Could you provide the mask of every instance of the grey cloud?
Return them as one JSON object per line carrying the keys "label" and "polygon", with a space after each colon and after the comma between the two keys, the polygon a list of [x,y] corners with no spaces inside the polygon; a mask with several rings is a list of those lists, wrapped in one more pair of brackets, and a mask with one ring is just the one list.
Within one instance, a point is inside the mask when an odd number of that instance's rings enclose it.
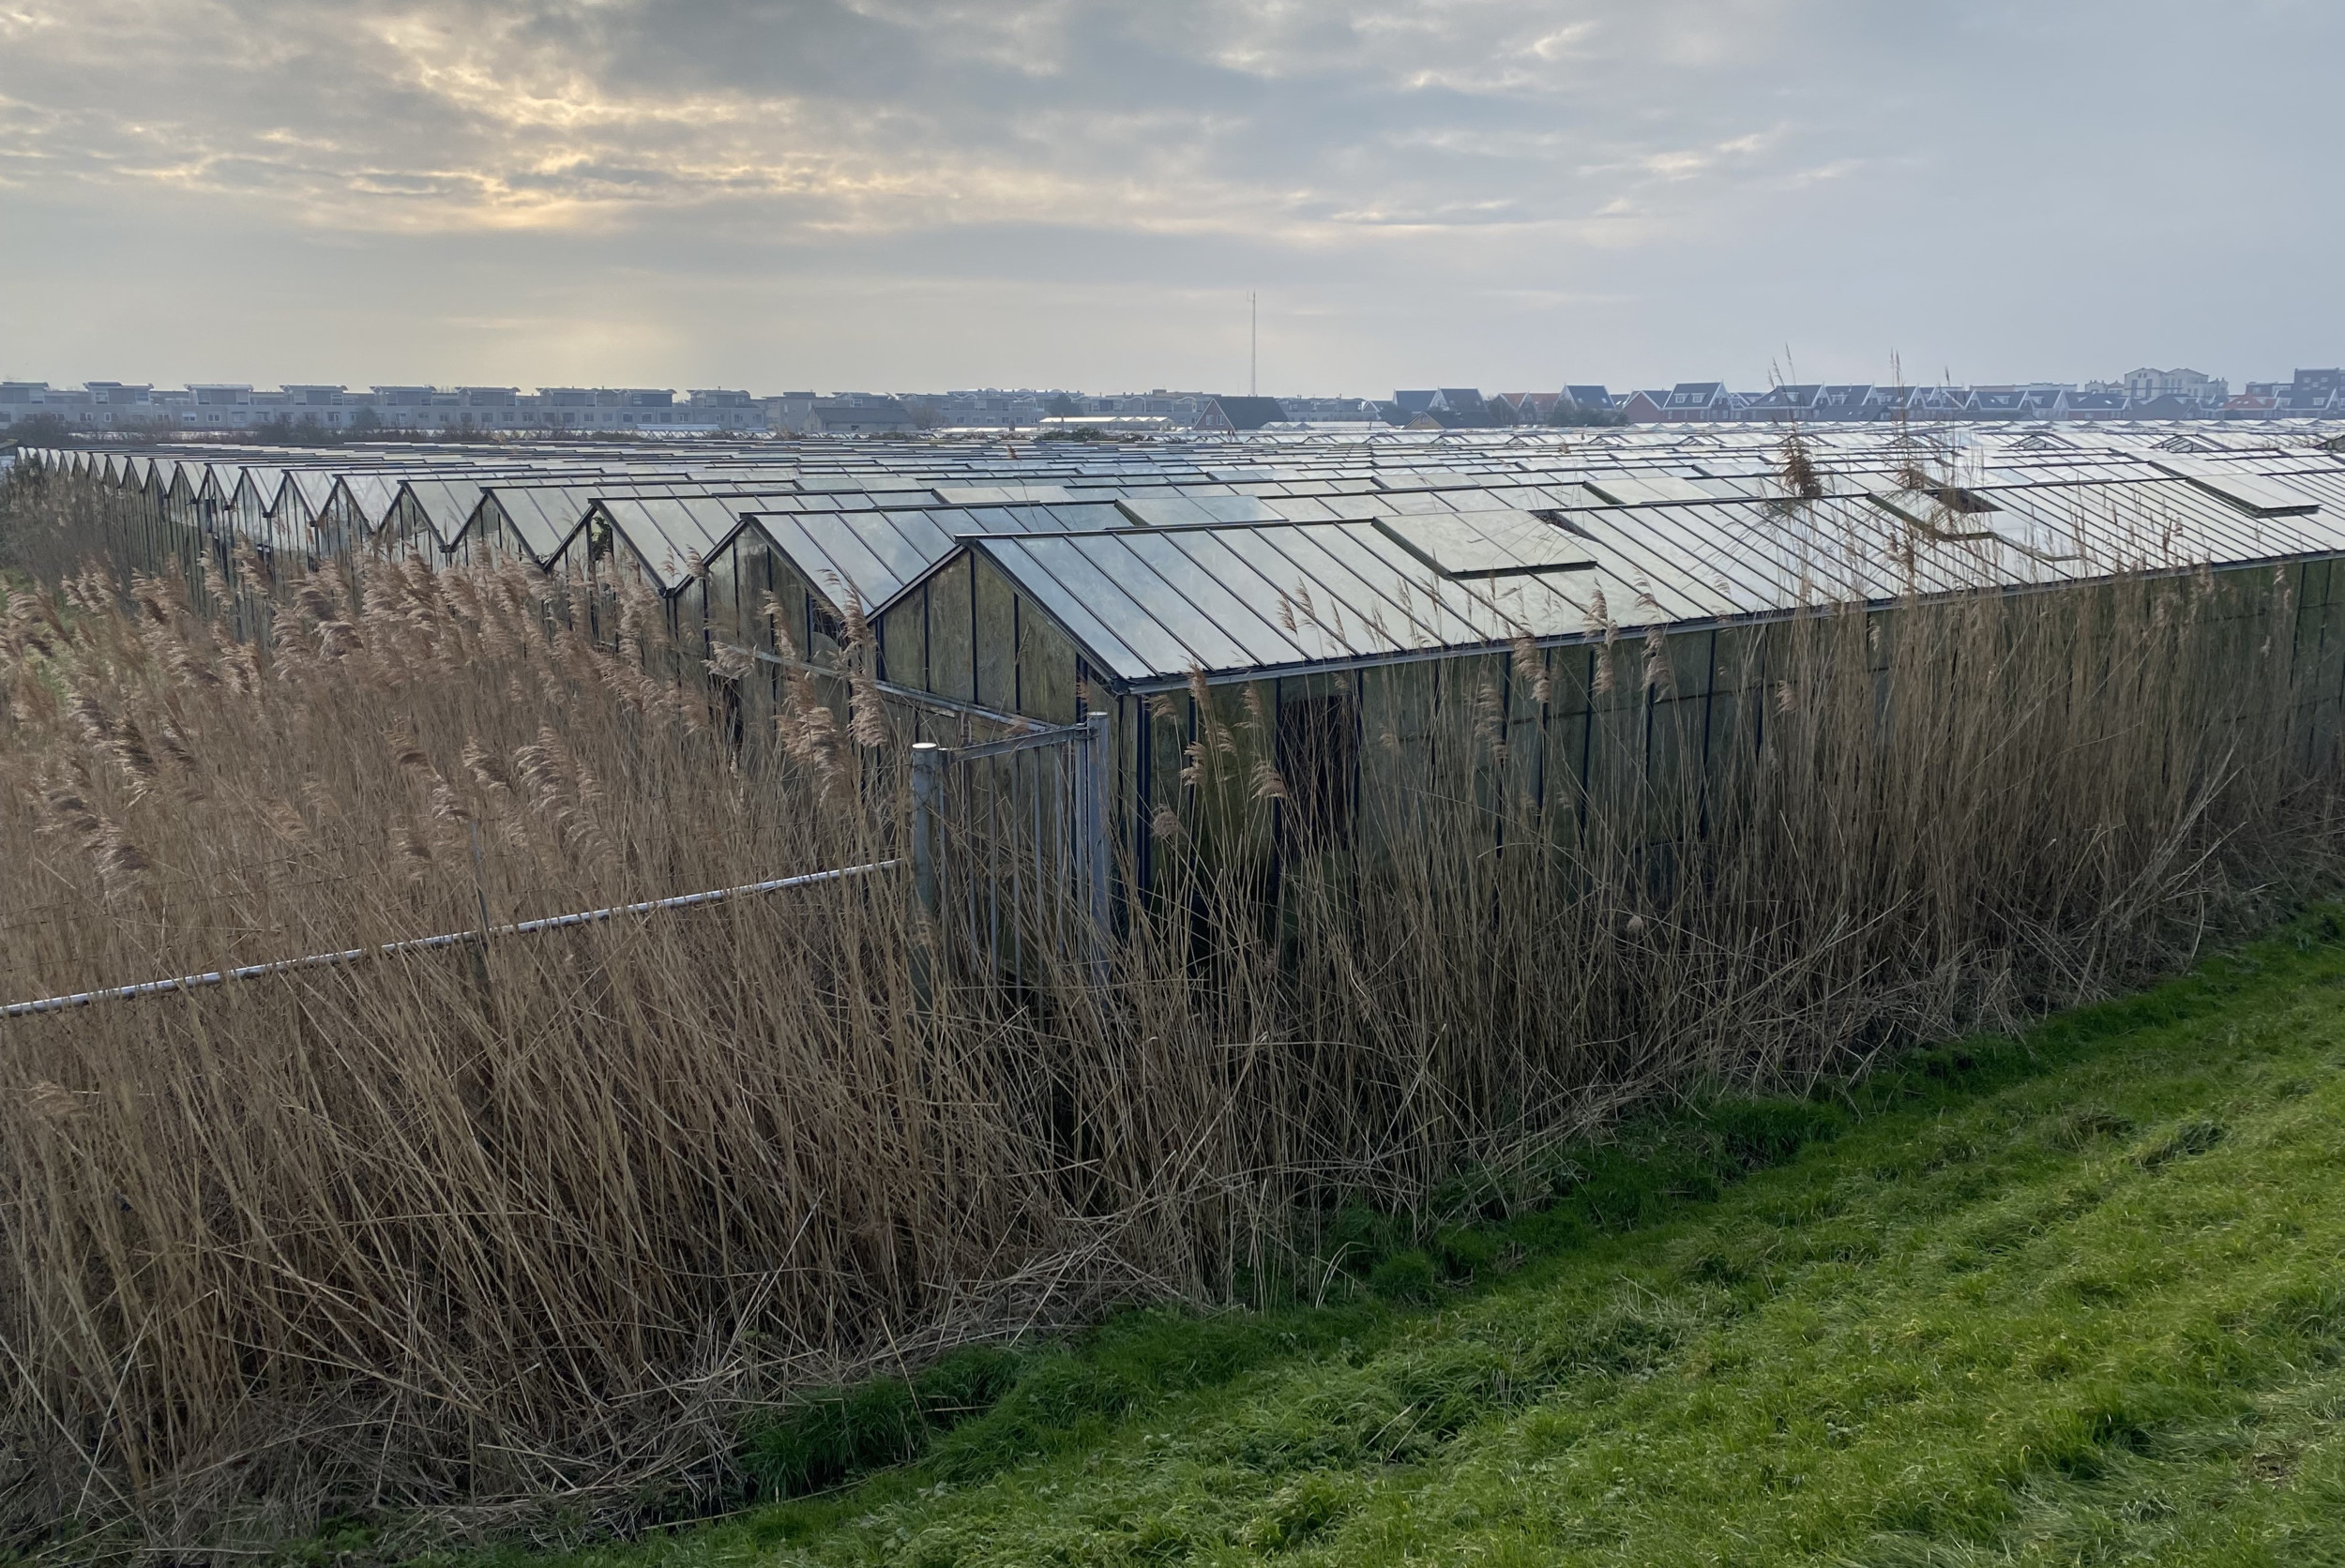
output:
{"label": "grey cloud", "polygon": [[[1543,384],[1564,372],[1624,381],[1671,370],[1756,378],[1789,339],[1817,371],[1881,374],[1892,346],[1979,375],[2108,371],[2081,356],[2204,358],[2284,352],[2313,293],[2290,274],[2251,300],[2228,284],[2262,248],[2335,249],[2324,190],[2325,71],[2342,27],[2331,8],[2258,0],[2214,8],[2155,0],[1918,7],[1894,0],[0,0],[0,352],[78,379],[77,354],[128,351],[136,323],[183,359],[244,329],[255,378],[327,342],[474,364],[499,380],[536,380],[539,358],[588,340],[627,361],[600,373],[678,379],[749,342],[854,365],[926,353],[937,370],[1051,359],[1157,384],[1217,361],[1226,299],[1254,284],[1294,323],[1295,367],[1328,380],[1443,374]],[[135,293],[161,279],[205,291],[203,332]],[[89,320],[21,303],[41,293],[111,302]],[[389,374],[356,361],[284,366],[283,374]],[[770,317],[732,331],[712,323],[747,307]]]}
{"label": "grey cloud", "polygon": [[[690,3],[503,4],[459,0],[325,8],[286,0],[46,0],[0,63],[0,88],[36,121],[21,132],[50,178],[169,184],[293,202],[301,220],[328,225],[580,225],[611,220],[611,205],[777,197],[835,227],[1044,220],[1231,229],[1307,239],[1313,223],[1405,209],[1425,224],[1501,205],[1551,219],[1585,205],[1586,155],[1541,171],[1563,133],[1629,166],[1662,127],[1637,127],[1588,82],[1595,45],[1634,53],[1694,22],[1643,20],[1639,35],[1558,8],[1456,0],[1421,6],[1143,6]],[[134,83],[139,113],[126,115],[120,96]]]}

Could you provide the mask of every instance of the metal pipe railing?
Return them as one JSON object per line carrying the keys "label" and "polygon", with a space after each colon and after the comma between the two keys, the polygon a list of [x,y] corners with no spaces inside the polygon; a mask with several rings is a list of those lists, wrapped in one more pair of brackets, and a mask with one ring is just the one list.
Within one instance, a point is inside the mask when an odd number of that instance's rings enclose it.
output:
{"label": "metal pipe railing", "polygon": [[324,967],[339,966],[406,953],[441,950],[482,942],[483,937],[527,936],[607,921],[624,915],[640,915],[697,907],[731,899],[855,878],[896,868],[903,862],[892,859],[883,862],[503,925],[487,928],[406,939],[376,946],[349,949],[6,1004],[0,1011],[0,1020],[65,1010],[108,1001],[126,1001]]}

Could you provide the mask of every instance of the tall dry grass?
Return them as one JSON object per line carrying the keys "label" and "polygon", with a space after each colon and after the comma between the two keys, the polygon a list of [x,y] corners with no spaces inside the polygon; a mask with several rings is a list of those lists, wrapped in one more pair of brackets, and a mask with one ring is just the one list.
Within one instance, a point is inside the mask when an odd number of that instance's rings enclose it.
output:
{"label": "tall dry grass", "polygon": [[[1160,703],[1178,727],[1195,714],[1190,801],[1158,822],[1175,853],[1168,894],[1226,992],[1216,1030],[1267,1029],[1282,1042],[1279,1078],[1258,1112],[1280,1126],[1261,1157],[1279,1173],[1328,1168],[1412,1205],[1464,1168],[1503,1168],[1538,1130],[1596,1122],[1625,1101],[1705,1084],[1799,1081],[1860,1070],[1881,1051],[2065,1005],[2186,959],[2202,940],[2334,880],[2339,849],[2335,671],[2322,705],[2294,658],[2294,568],[2132,576],[2083,590],[1863,608],[1828,602],[1766,628],[1721,632],[1713,653],[1703,638],[1611,637],[1594,646],[1466,663],[1429,685],[1408,671],[1363,675],[1359,698],[1384,784],[1363,790],[1363,855],[1285,853],[1276,921],[1263,917],[1260,873],[1231,875],[1216,864],[1213,840],[1276,841],[1273,720],[1257,703]],[[1565,746],[1585,746],[1581,777],[1560,767]]]}
{"label": "tall dry grass", "polygon": [[[2308,735],[2287,575],[2128,577],[2089,592],[1811,611],[1742,641],[1695,701],[1672,644],[1611,635],[1359,693],[1385,784],[1362,797],[1362,852],[1331,854],[1278,819],[1295,808],[1264,707],[1206,689],[1157,706],[1188,741],[1187,778],[1154,822],[1157,882],[1100,990],[1075,969],[1006,991],[952,981],[924,1015],[910,989],[917,924],[902,880],[886,876],[455,954],[418,956],[0,1024],[0,1527],[18,1543],[83,1520],[168,1545],[296,1530],[337,1511],[462,1505],[494,1518],[561,1501],[616,1518],[722,1496],[741,1407],[797,1381],[1139,1295],[1216,1298],[1291,1272],[1323,1204],[1346,1192],[1415,1206],[1473,1169],[1500,1202],[1514,1154],[1639,1095],[1852,1070],[1879,1048],[2100,989],[2335,864],[2336,770]],[[85,573],[8,598],[0,626],[0,991],[8,1000],[479,924],[895,858],[904,839],[902,774],[878,726],[829,723],[804,683],[773,744],[735,747],[706,689],[643,674],[667,665],[656,605],[623,600],[613,647],[581,638],[558,589],[523,574],[374,565],[259,583],[280,606],[265,653],[224,636],[180,580]],[[1597,706],[1585,789],[1551,763],[1574,700]]]}

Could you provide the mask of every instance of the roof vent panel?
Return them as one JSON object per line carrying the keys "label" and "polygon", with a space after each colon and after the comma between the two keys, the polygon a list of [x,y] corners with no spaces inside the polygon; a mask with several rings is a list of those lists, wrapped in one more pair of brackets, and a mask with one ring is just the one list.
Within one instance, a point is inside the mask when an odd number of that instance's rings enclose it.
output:
{"label": "roof vent panel", "polygon": [[1376,526],[1410,552],[1446,576],[1460,578],[1593,569],[1596,564],[1585,539],[1529,512],[1483,512],[1445,515],[1415,514],[1377,519]]}

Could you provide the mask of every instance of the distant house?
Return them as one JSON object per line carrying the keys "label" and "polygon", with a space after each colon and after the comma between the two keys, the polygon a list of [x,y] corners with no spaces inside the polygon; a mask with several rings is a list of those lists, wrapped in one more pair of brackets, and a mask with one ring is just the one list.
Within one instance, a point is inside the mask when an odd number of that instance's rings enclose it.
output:
{"label": "distant house", "polygon": [[870,395],[850,395],[844,397],[814,400],[808,416],[808,430],[812,433],[841,434],[911,434],[919,427],[915,414],[894,398]]}
{"label": "distant house", "polygon": [[2279,392],[2280,411],[2286,416],[2307,417],[2323,415],[2345,400],[2345,370],[2298,369],[2291,384]]}
{"label": "distant house", "polygon": [[812,390],[768,395],[761,400],[764,419],[769,428],[779,430],[798,431],[806,429],[810,421],[813,405],[819,400]]}
{"label": "distant house", "polygon": [[1903,419],[1944,420],[1965,417],[1974,411],[1973,394],[1969,388],[1889,386],[1847,384],[1818,387],[1814,406],[1816,417],[1877,421]]}
{"label": "distant house", "polygon": [[1068,436],[1169,433],[1174,427],[1170,416],[1128,414],[1107,415],[1045,415],[1038,420],[1038,434]]}
{"label": "distant house", "polygon": [[2277,389],[2280,414],[2284,416],[2302,417],[2323,416],[2345,408],[2345,369],[2297,369],[2290,384]]}
{"label": "distant house", "polygon": [[2229,394],[2228,383],[2186,368],[2164,369],[2142,366],[2128,372],[2124,379],[2125,391],[2137,406],[2146,405],[2169,396],[2186,405],[2195,405],[2193,416],[2206,406],[2218,403]]}
{"label": "distant house", "polygon": [[1744,416],[1752,420],[1779,422],[1812,418],[1815,415],[1818,398],[1823,388],[1817,383],[1793,385],[1778,385],[1752,399],[1744,412]]}
{"label": "distant house", "polygon": [[1722,382],[1677,383],[1663,400],[1661,418],[1669,422],[1710,420],[1731,417],[1732,400]]}
{"label": "distant house", "polygon": [[766,422],[763,401],[747,391],[725,389],[692,389],[685,412],[689,425],[704,430],[732,430],[764,429]]}
{"label": "distant house", "polygon": [[1908,415],[1915,411],[1916,389],[1904,386],[1885,386],[1874,385],[1868,394],[1866,417],[1878,420],[1893,420]]}
{"label": "distant house", "polygon": [[1478,388],[1397,389],[1390,402],[1381,406],[1387,422],[1412,429],[1424,428],[1418,421],[1430,420],[1433,426],[1445,429],[1481,428],[1498,422]]}
{"label": "distant house", "polygon": [[1815,416],[1821,419],[1842,420],[1859,420],[1872,417],[1874,411],[1871,397],[1874,388],[1868,384],[1826,384],[1819,387],[1811,407]]}
{"label": "distant house", "polygon": [[1662,421],[1665,417],[1664,409],[1672,394],[1665,389],[1638,390],[1630,395],[1621,406],[1621,412],[1627,423],[1653,423]]}
{"label": "distant house", "polygon": [[2126,416],[2130,409],[2130,400],[2123,391],[2087,391],[2069,394],[2067,400],[2067,416],[2074,419],[2108,419]]}
{"label": "distant house", "polygon": [[1614,400],[1605,386],[1599,384],[1581,384],[1566,385],[1559,400],[1563,405],[1598,412],[1613,412],[1616,406]]}
{"label": "distant house", "polygon": [[1289,416],[1282,403],[1276,398],[1218,396],[1208,400],[1195,426],[1198,430],[1224,432],[1256,431],[1270,424],[1286,422]]}
{"label": "distant house", "polygon": [[1355,398],[1281,398],[1291,423],[1307,423],[1314,426],[1369,423],[1382,419],[1379,405],[1369,400]]}
{"label": "distant house", "polygon": [[1443,388],[1437,390],[1433,400],[1428,411],[1448,428],[1473,428],[1490,423],[1490,413],[1482,394],[1475,388]]}

